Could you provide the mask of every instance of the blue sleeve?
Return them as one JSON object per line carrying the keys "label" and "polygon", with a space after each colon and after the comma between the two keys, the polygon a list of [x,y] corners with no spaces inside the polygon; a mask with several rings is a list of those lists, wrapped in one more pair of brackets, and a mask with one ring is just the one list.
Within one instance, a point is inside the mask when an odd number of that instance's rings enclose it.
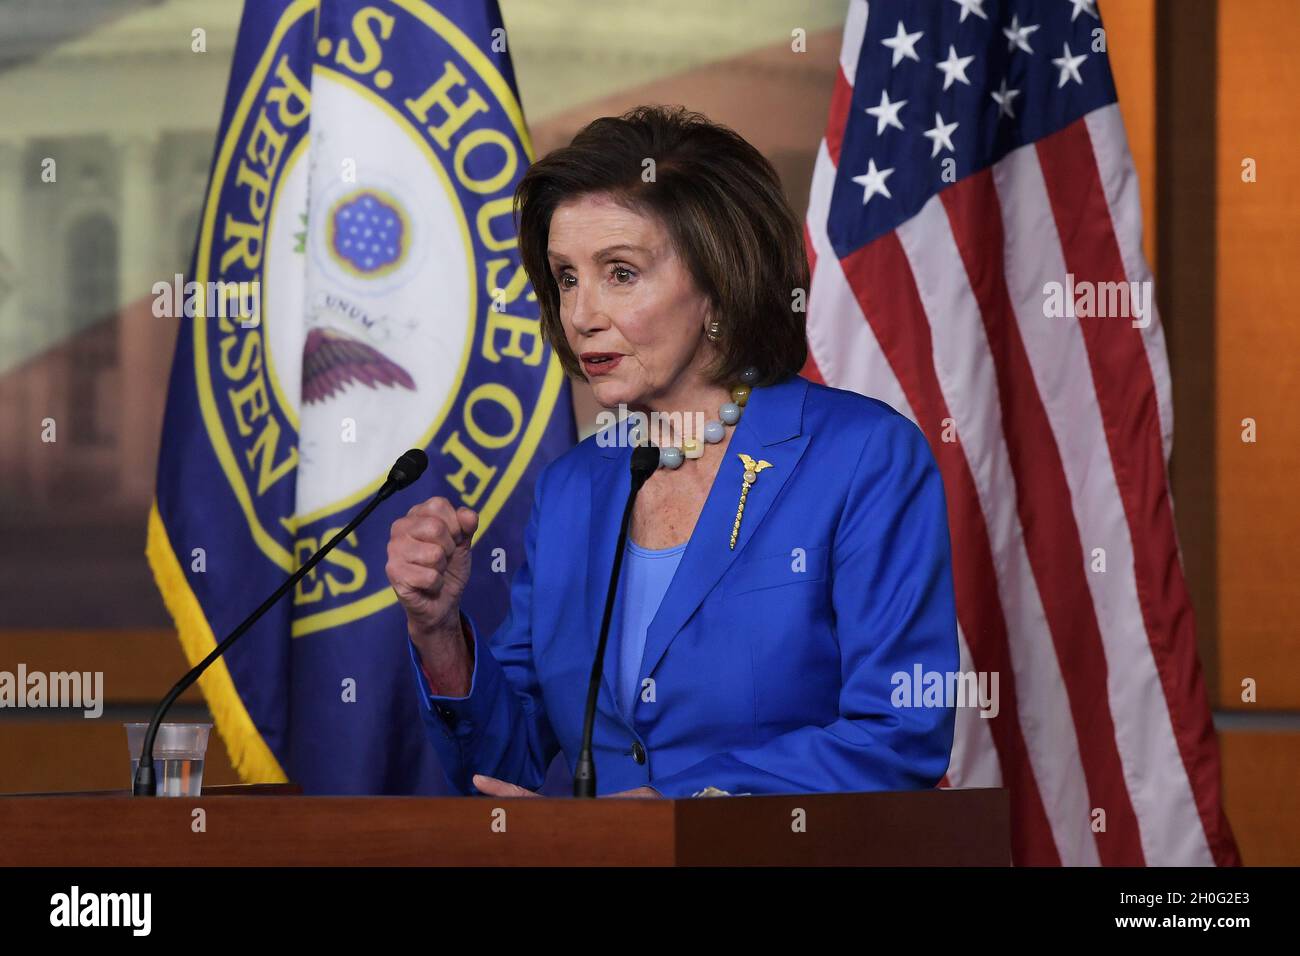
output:
{"label": "blue sleeve", "polygon": [[942,479],[923,435],[911,421],[895,413],[877,424],[865,442],[833,540],[831,593],[841,654],[842,684],[838,719],[826,726],[808,726],[785,733],[757,746],[717,753],[675,774],[651,781],[651,786],[666,797],[687,797],[711,785],[732,794],[925,789],[935,786],[947,769],[955,724],[955,708],[942,701],[933,706],[901,707],[892,702],[895,674],[913,675],[918,664],[923,672],[955,673],[959,660],[948,523]]}
{"label": "blue sleeve", "polygon": [[511,583],[510,602],[505,620],[489,642],[484,642],[473,620],[462,611],[462,624],[472,635],[473,668],[469,693],[460,699],[433,694],[423,671],[419,651],[407,636],[427,735],[453,790],[463,794],[472,793],[472,774],[483,773],[535,791],[543,784],[547,768],[559,748],[544,711],[532,653],[531,630],[532,575],[540,510],[542,474],[534,484],[534,502],[524,536],[524,558]]}

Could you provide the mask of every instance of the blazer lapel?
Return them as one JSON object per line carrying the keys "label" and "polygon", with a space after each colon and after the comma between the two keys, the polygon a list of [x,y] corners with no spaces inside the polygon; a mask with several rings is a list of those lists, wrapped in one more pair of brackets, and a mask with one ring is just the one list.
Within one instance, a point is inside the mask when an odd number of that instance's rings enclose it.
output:
{"label": "blazer lapel", "polygon": [[[802,430],[802,412],[808,381],[799,377],[791,377],[775,385],[754,390],[737,426],[681,561],[649,629],[638,683],[653,672],[674,638],[747,545],[795,469],[810,439]],[[739,453],[770,462],[772,467],[763,470],[750,489],[735,548],[728,546],[743,482],[744,469]],[[608,551],[613,552],[621,510],[610,522]],[[621,499],[625,499],[631,478],[623,479]]]}

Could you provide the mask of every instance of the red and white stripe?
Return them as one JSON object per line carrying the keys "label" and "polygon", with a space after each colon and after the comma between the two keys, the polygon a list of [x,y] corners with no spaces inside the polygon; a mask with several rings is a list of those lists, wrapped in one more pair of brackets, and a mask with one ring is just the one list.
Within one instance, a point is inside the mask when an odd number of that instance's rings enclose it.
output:
{"label": "red and white stripe", "polygon": [[809,299],[809,377],[885,400],[918,423],[929,439],[948,492],[962,668],[1000,674],[1000,714],[990,721],[963,707],[945,783],[953,787],[1008,786],[1013,796],[1013,857],[1018,864],[1191,865],[1240,862],[1220,804],[1218,750],[1197,657],[1190,603],[1179,559],[1167,478],[1172,431],[1169,369],[1158,315],[1142,330],[1125,318],[1047,318],[1044,287],[1050,281],[1150,281],[1141,246],[1141,213],[1135,176],[1117,106],[1108,107],[946,189],[899,229],[838,260],[826,234],[827,213],[867,19],[866,1],[850,3],[826,138],[819,149],[810,196],[806,233],[813,276]]}

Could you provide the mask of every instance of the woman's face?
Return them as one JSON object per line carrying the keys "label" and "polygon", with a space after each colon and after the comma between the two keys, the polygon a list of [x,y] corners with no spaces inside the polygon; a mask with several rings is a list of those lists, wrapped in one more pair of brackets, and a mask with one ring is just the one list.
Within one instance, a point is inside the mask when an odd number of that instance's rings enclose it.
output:
{"label": "woman's face", "polygon": [[698,291],[684,262],[677,256],[665,228],[657,220],[627,209],[603,195],[587,195],[559,205],[551,218],[548,247],[549,263],[559,290],[560,314],[567,341],[580,363],[597,401],[606,407],[654,405],[704,381],[703,369],[714,353],[705,333],[710,316],[706,298]]}

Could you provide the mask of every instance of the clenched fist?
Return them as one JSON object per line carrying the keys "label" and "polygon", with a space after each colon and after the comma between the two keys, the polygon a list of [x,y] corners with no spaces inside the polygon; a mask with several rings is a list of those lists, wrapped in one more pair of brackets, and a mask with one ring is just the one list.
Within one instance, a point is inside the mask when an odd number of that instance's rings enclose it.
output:
{"label": "clenched fist", "polygon": [[478,523],[478,514],[469,508],[455,509],[445,497],[433,497],[415,506],[403,517],[392,524],[387,553],[386,574],[407,616],[410,633],[425,661],[426,667],[441,670],[444,664],[459,672],[459,660],[444,660],[448,657],[460,658],[449,644],[458,644],[461,651],[460,601],[469,579],[471,566],[471,542]]}

